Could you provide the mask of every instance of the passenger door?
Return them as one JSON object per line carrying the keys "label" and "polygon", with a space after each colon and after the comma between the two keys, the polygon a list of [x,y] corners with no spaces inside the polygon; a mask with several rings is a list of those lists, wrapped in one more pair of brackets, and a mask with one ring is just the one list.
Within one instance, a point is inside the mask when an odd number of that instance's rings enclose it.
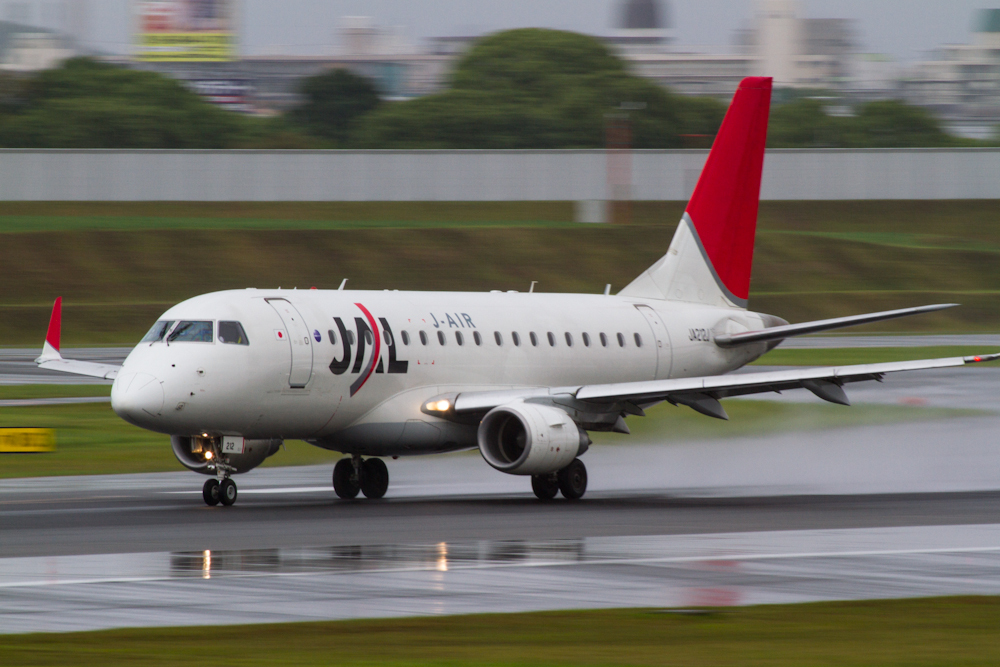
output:
{"label": "passenger door", "polygon": [[293,388],[302,388],[306,386],[311,378],[313,363],[313,351],[312,338],[304,319],[299,312],[286,298],[267,298],[267,302],[277,313],[284,325],[291,353],[291,362],[289,380],[289,386]]}

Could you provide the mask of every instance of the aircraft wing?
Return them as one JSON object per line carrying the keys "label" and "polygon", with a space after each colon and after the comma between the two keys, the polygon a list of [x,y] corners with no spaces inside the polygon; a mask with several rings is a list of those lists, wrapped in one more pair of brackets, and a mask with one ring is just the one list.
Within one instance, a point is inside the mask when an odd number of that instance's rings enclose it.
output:
{"label": "aircraft wing", "polygon": [[[440,411],[441,416],[483,413],[504,403],[516,400],[548,400],[561,405],[571,400],[575,410],[584,404],[597,411],[603,403],[614,412],[642,414],[641,407],[664,401],[687,406],[703,414],[720,419],[729,419],[718,399],[758,393],[779,392],[790,389],[805,388],[824,400],[844,405],[850,404],[842,386],[847,383],[881,379],[887,373],[953,367],[1000,359],[1000,354],[985,355],[831,367],[807,368],[652,381],[589,385],[574,387],[511,389],[499,391],[468,392],[435,398],[425,406],[424,411],[433,414]],[[443,411],[434,409],[440,401]]]}
{"label": "aircraft wing", "polygon": [[59,350],[61,331],[61,308],[62,298],[58,297],[55,301],[42,353],[35,361],[39,368],[73,374],[113,380],[121,368],[117,365],[83,361],[63,358]]}

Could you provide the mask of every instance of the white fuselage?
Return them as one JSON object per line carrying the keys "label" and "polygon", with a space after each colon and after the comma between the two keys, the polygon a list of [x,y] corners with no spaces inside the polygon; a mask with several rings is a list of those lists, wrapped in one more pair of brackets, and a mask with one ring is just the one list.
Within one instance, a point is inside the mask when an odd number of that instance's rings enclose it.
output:
{"label": "white fuselage", "polygon": [[[190,299],[169,309],[160,320],[212,322],[212,342],[141,342],[127,357],[112,389],[112,406],[121,417],[143,428],[174,435],[236,435],[251,438],[297,438],[337,451],[378,455],[429,453],[476,446],[475,428],[448,422],[420,411],[424,401],[443,393],[533,387],[561,387],[722,374],[752,361],[767,349],[761,344],[724,349],[714,345],[714,335],[763,328],[762,316],[735,308],[599,295],[496,292],[478,293],[250,289],[212,293]],[[248,345],[219,341],[219,322],[240,322]]]}

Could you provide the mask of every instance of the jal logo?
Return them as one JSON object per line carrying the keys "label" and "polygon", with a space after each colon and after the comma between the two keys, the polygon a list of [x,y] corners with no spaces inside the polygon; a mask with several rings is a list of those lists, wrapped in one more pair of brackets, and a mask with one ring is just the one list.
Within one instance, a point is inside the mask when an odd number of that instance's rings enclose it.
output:
{"label": "jal logo", "polygon": [[[361,303],[356,303],[363,316],[354,318],[354,331],[350,330],[341,317],[333,317],[338,330],[340,344],[342,349],[340,358],[334,357],[329,367],[333,374],[340,375],[349,372],[360,375],[351,386],[349,395],[354,396],[368,380],[373,373],[388,373],[392,374],[407,373],[408,361],[397,359],[397,353],[394,337],[390,326],[385,318],[378,318],[379,327],[371,313]],[[382,357],[382,347],[387,351],[387,363]],[[367,351],[370,346],[372,351],[369,356]]]}

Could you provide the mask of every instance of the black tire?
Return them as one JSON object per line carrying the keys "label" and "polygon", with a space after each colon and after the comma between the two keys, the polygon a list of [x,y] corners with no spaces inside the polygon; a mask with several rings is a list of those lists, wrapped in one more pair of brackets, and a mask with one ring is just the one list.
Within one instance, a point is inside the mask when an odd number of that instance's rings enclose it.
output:
{"label": "black tire", "polygon": [[348,458],[343,458],[336,463],[333,472],[333,486],[336,493],[341,499],[351,499],[356,498],[360,490],[360,486],[354,476],[354,468],[352,459]]}
{"label": "black tire", "polygon": [[587,483],[587,473],[585,465],[579,459],[575,459],[570,464],[558,472],[558,486],[564,497],[569,500],[576,500],[582,498],[586,491]]}
{"label": "black tire", "polygon": [[238,493],[236,483],[231,479],[227,478],[220,483],[219,490],[219,498],[223,506],[232,506],[236,501]]}
{"label": "black tire", "polygon": [[387,491],[389,484],[389,474],[386,464],[381,459],[375,458],[369,458],[363,462],[361,470],[361,490],[365,497],[371,499],[380,499],[384,497]]}
{"label": "black tire", "polygon": [[548,475],[533,475],[531,478],[532,489],[537,498],[541,500],[551,500],[555,498],[560,489],[558,480],[556,476],[550,474]]}
{"label": "black tire", "polygon": [[218,480],[213,478],[206,481],[203,487],[203,499],[207,506],[215,506],[219,504],[220,500],[220,484]]}

